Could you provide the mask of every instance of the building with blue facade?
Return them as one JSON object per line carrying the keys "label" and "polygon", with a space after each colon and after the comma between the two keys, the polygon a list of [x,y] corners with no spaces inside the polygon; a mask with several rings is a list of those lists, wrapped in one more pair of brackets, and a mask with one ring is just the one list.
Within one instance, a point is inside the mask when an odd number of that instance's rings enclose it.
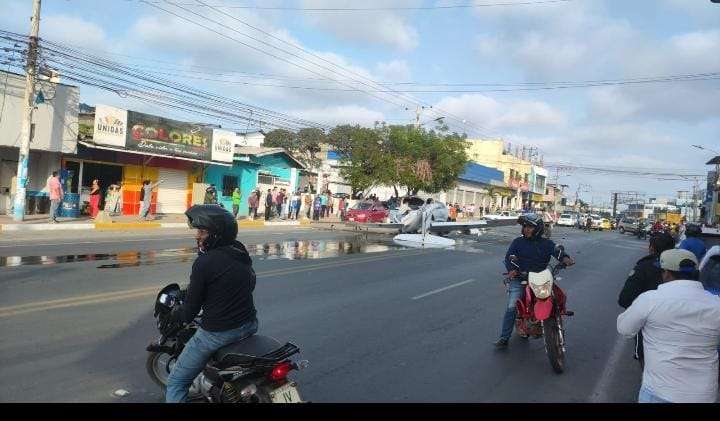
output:
{"label": "building with blue facade", "polygon": [[235,187],[240,187],[242,198],[238,216],[248,216],[248,197],[251,192],[259,189],[262,194],[258,213],[264,212],[264,200],[267,190],[276,187],[280,189],[284,188],[289,194],[299,188],[299,170],[306,168],[283,148],[271,148],[251,146],[236,146],[232,167],[210,166],[205,171],[204,180],[205,184],[214,184],[217,189],[220,203],[227,209],[232,209],[232,194]]}

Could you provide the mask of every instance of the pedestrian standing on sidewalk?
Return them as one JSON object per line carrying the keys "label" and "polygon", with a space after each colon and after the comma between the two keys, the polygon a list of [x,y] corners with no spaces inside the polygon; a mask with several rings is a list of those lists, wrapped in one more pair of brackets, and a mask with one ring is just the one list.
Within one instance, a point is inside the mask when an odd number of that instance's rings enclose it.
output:
{"label": "pedestrian standing on sidewalk", "polygon": [[284,202],[286,201],[285,189],[280,189],[280,190],[277,195],[276,200],[276,204],[277,214],[278,218],[283,219]]}
{"label": "pedestrian standing on sidewalk", "polygon": [[52,173],[52,177],[48,181],[48,190],[51,204],[50,208],[49,217],[49,221],[52,223],[57,223],[57,215],[60,204],[64,194],[60,181],[58,177],[58,172],[56,171]]}
{"label": "pedestrian standing on sidewalk", "polygon": [[318,197],[320,197],[320,208],[321,206],[320,213],[320,217],[324,219],[326,215],[327,207],[327,196],[326,194],[322,194]]}
{"label": "pedestrian standing on sidewalk", "polygon": [[334,199],[331,192],[328,190],[327,194],[328,198],[328,216],[330,216],[334,214]]}
{"label": "pedestrian standing on sidewalk", "polygon": [[95,219],[99,211],[100,193],[101,195],[99,180],[95,179],[92,181],[92,185],[90,195],[90,215],[92,219]]}
{"label": "pedestrian standing on sidewalk", "polygon": [[306,212],[306,219],[310,219],[313,206],[313,202],[311,193],[305,193],[303,199]]}
{"label": "pedestrian standing on sidewalk", "polygon": [[318,221],[319,221],[322,210],[322,202],[321,195],[319,195],[315,197],[313,208],[313,220]]}
{"label": "pedestrian standing on sidewalk", "polygon": [[248,200],[249,211],[248,215],[249,219],[253,220],[255,219],[257,215],[258,199],[256,192],[253,192],[249,195]]}
{"label": "pedestrian standing on sidewalk", "polygon": [[267,222],[270,219],[274,205],[273,198],[273,193],[271,189],[268,189],[267,192],[265,199],[265,205],[264,218]]}
{"label": "pedestrian standing on sidewalk", "polygon": [[160,180],[156,183],[152,184],[150,180],[145,180],[142,187],[141,194],[141,200],[140,219],[148,220],[148,217],[150,210],[152,195],[152,190],[164,182],[164,180]]}
{"label": "pedestrian standing on sidewalk", "polygon": [[241,202],[241,199],[242,195],[240,189],[236,187],[233,192],[232,198],[233,206],[233,214],[235,218],[236,219],[237,219],[237,215],[239,211],[239,207]]}
{"label": "pedestrian standing on sidewalk", "polygon": [[660,254],[660,267],[662,271],[662,284],[655,290],[642,293],[626,311],[617,317],[617,330],[621,335],[632,336],[642,331],[643,336],[645,360],[642,384],[638,398],[638,403],[715,403],[718,391],[718,345],[720,341],[720,297],[707,293],[699,281],[697,258],[691,251],[680,249],[670,249]]}

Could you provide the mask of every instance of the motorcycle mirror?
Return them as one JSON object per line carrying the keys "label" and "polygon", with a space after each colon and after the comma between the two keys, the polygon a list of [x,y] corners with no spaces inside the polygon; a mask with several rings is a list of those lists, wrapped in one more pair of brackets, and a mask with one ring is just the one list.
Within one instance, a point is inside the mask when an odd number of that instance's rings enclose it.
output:
{"label": "motorcycle mirror", "polygon": [[511,255],[510,254],[509,259],[512,262],[516,262],[518,259],[519,258],[515,255]]}

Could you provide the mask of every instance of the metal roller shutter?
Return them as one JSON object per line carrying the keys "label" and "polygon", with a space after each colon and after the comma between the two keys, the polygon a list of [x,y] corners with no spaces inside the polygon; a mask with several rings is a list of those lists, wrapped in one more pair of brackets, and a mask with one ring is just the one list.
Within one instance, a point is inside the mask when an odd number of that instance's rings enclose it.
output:
{"label": "metal roller shutter", "polygon": [[188,189],[187,185],[188,175],[186,171],[171,169],[159,168],[159,179],[165,181],[158,187],[157,208],[157,213],[162,213],[166,214],[173,213],[184,213],[187,208],[186,204]]}

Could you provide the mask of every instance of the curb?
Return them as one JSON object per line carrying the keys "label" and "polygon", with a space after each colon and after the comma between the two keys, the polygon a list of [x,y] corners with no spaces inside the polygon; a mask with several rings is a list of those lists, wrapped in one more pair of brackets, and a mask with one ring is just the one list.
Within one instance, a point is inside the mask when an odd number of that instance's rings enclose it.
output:
{"label": "curb", "polygon": [[[143,230],[167,228],[188,228],[187,223],[135,222],[112,222],[106,223],[50,224],[0,224],[0,231],[10,232],[29,231],[47,231],[70,230],[91,230],[108,231],[131,230]],[[264,221],[238,221],[238,228],[259,228],[267,226],[309,226],[310,222],[306,221],[265,222]]]}

